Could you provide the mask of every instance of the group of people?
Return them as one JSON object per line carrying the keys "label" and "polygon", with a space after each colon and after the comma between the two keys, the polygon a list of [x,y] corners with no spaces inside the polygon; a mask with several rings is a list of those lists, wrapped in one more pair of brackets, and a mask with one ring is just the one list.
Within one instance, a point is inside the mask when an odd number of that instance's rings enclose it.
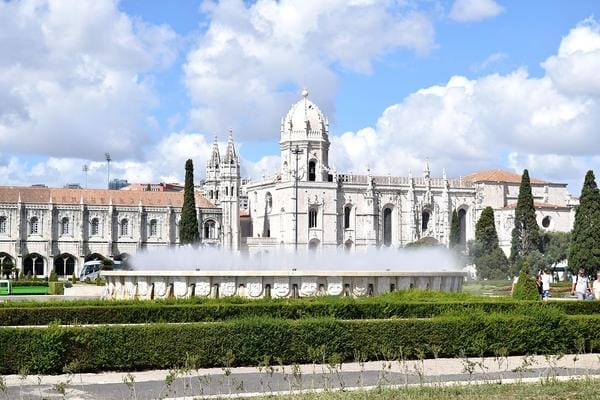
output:
{"label": "group of people", "polygon": [[[573,276],[573,281],[571,291],[571,296],[576,296],[578,300],[594,300],[592,299],[600,300],[600,272],[598,272],[595,280],[591,281],[584,268],[580,268],[577,275]],[[550,285],[553,280],[553,276],[549,268],[545,268],[542,274],[538,274],[536,277],[536,281],[540,295],[543,300],[547,300],[550,296]]]}

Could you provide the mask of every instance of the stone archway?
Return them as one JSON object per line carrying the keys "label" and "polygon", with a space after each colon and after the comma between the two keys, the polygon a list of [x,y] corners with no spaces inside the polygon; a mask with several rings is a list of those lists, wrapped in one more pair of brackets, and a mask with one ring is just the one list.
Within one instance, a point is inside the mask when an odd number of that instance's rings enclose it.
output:
{"label": "stone archway", "polygon": [[68,253],[64,253],[54,258],[54,270],[58,276],[65,277],[72,276],[75,272],[76,260],[75,256]]}
{"label": "stone archway", "polygon": [[0,277],[6,277],[7,279],[15,272],[14,267],[15,269],[15,264],[14,259],[12,256],[7,253],[3,252],[0,252]]}
{"label": "stone archway", "polygon": [[316,251],[320,245],[320,240],[316,239],[313,239],[309,241],[308,246],[309,251]]}
{"label": "stone archway", "polygon": [[105,258],[105,257],[98,253],[91,253],[85,257],[85,262],[91,261],[104,260]]}
{"label": "stone archway", "polygon": [[26,256],[23,261],[23,275],[40,276],[44,276],[44,269],[45,261],[44,257],[37,253],[31,253]]}

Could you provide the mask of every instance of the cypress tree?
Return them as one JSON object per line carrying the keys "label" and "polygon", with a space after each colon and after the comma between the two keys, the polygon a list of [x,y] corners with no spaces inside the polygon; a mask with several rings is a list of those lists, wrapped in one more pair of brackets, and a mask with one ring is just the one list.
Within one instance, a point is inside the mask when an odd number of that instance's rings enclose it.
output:
{"label": "cypress tree", "polygon": [[527,168],[525,169],[522,176],[517,204],[515,212],[515,225],[512,231],[511,252],[510,261],[517,265],[520,264],[521,260],[532,252],[540,249],[540,239],[539,228],[536,218],[536,214],[529,176]]}
{"label": "cypress tree", "polygon": [[197,218],[195,202],[195,195],[193,177],[193,163],[191,159],[187,159],[185,166],[185,172],[184,199],[179,227],[179,237],[180,245],[192,244],[196,244],[199,240],[198,222]]}
{"label": "cypress tree", "polygon": [[454,209],[452,213],[451,220],[450,234],[449,241],[449,246],[451,249],[459,246],[460,242],[460,227],[458,219],[458,217],[456,209]]}
{"label": "cypress tree", "polygon": [[594,276],[600,268],[600,192],[596,184],[593,171],[589,170],[586,174],[580,197],[580,204],[576,211],[568,262],[570,270],[575,273],[581,268],[585,268],[587,273]]}
{"label": "cypress tree", "polygon": [[486,207],[483,211],[476,225],[475,242],[471,247],[471,252],[476,265],[479,277],[483,279],[503,279],[507,277],[509,269],[509,264],[505,254],[499,246],[499,242],[494,219],[494,213],[492,207]]}

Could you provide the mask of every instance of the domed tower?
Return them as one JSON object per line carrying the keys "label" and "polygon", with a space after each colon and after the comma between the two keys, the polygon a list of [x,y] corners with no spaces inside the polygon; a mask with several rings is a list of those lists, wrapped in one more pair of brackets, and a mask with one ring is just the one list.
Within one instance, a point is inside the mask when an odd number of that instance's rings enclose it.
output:
{"label": "domed tower", "polygon": [[[303,181],[315,181],[320,182],[327,181],[329,173],[328,154],[330,143],[328,138],[329,124],[317,105],[308,99],[308,92],[305,88],[302,92],[302,99],[293,105],[287,115],[282,121],[280,142],[281,158],[281,175],[283,180],[292,179],[296,166],[296,156],[298,156],[298,163],[299,179]],[[299,154],[296,155],[296,148]]]}

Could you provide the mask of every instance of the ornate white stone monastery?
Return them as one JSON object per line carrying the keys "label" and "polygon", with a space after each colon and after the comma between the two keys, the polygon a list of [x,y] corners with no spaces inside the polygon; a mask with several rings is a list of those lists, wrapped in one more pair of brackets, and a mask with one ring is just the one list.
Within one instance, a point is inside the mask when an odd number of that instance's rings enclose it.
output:
{"label": "ornate white stone monastery", "polygon": [[[422,175],[404,177],[342,174],[335,171],[329,165],[329,124],[318,106],[308,99],[308,91],[303,91],[301,99],[293,105],[281,123],[280,134],[281,165],[278,172],[266,179],[241,183],[239,158],[230,131],[224,158],[216,142],[206,168],[206,178],[201,193],[195,194],[202,244],[255,253],[279,247],[317,250],[323,247],[336,247],[351,251],[382,246],[399,248],[420,238],[431,237],[443,244],[448,243],[452,210],[458,210],[462,244],[474,238],[475,224],[484,207],[491,206],[495,212],[496,224],[502,248],[508,252],[520,180],[520,174],[499,170],[483,171],[457,179],[433,177],[426,161]],[[121,259],[141,249],[178,245],[178,226],[183,198],[183,192],[158,192],[10,187],[0,187],[0,263],[10,259],[22,272],[45,276],[54,268],[59,275],[66,276],[77,273],[85,261],[102,258]],[[570,197],[565,184],[531,179],[539,226],[546,230],[568,231],[572,227],[577,200]]]}

